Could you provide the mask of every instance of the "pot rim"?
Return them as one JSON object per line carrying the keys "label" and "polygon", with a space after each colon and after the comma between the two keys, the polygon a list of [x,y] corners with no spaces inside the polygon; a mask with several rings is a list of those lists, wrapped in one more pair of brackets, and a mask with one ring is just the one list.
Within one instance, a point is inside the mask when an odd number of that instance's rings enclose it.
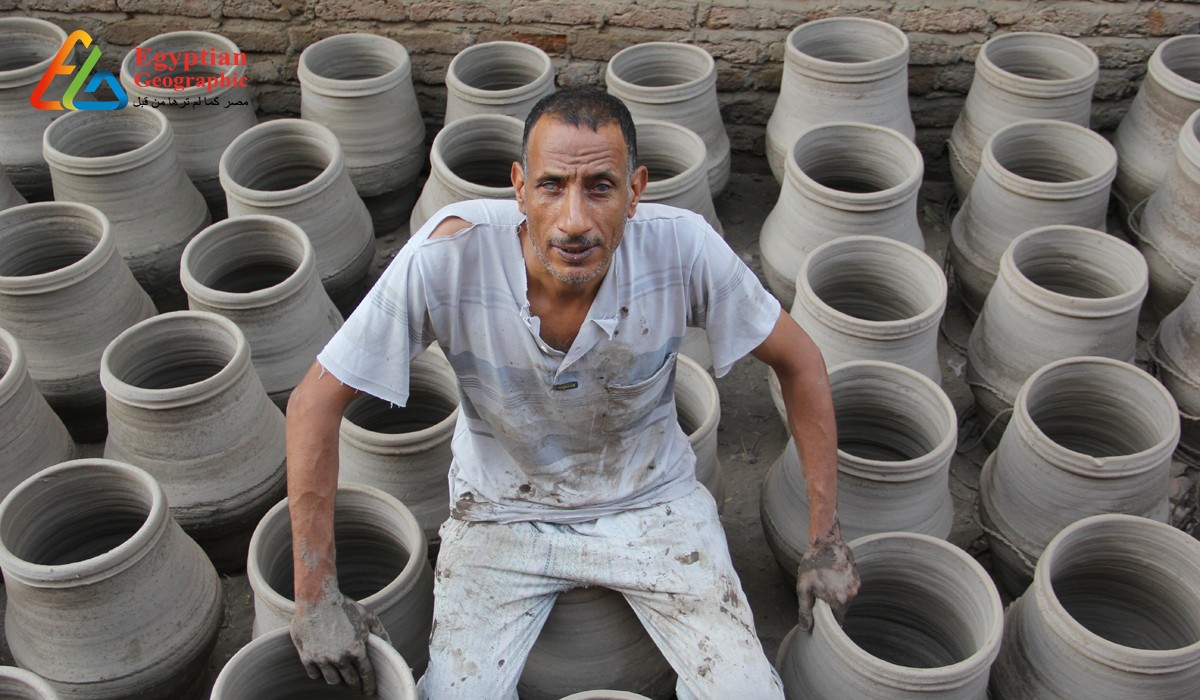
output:
{"label": "pot rim", "polygon": [[[624,101],[627,98],[637,103],[656,104],[669,104],[683,102],[707,94],[710,89],[715,91],[716,77],[715,61],[709,52],[698,46],[682,42],[660,41],[649,41],[629,46],[619,51],[610,58],[605,68],[605,81],[608,91]],[[641,54],[656,51],[674,52],[690,60],[695,60],[702,64],[703,75],[680,83],[658,86],[646,86],[635,83],[623,77],[619,70],[625,68],[623,64],[645,58]]]}
{"label": "pot rim", "polygon": [[44,34],[48,40],[47,47],[52,41],[56,45],[45,58],[29,65],[14,69],[0,71],[0,89],[10,89],[37,83],[56,59],[61,46],[67,42],[68,34],[62,28],[48,21],[34,17],[17,16],[0,18],[0,33],[9,27],[14,28],[25,27],[30,34]]}
{"label": "pot rim", "polygon": [[[260,123],[244,131],[233,140],[221,155],[218,168],[219,181],[227,195],[258,208],[264,208],[288,206],[307,199],[333,185],[337,179],[345,173],[344,153],[335,134],[326,127],[318,123],[297,118],[285,118]],[[261,147],[261,142],[276,139],[302,139],[309,145],[315,145],[323,149],[328,156],[328,163],[317,176],[308,181],[287,189],[271,190],[254,189],[240,183],[230,172],[230,168],[241,163],[231,163],[235,158],[244,156],[244,151],[254,147]]]}
{"label": "pot rim", "polygon": [[[208,311],[183,310],[156,315],[132,325],[114,338],[104,350],[101,357],[100,380],[109,400],[144,409],[158,410],[182,407],[204,402],[225,391],[247,373],[251,367],[249,344],[239,327],[230,319]],[[166,328],[172,326],[181,327],[172,334],[177,335],[188,330],[206,326],[222,334],[224,340],[231,341],[234,347],[232,355],[220,370],[201,380],[180,386],[158,389],[149,389],[134,385],[119,377],[113,370],[113,355],[128,351],[127,346],[142,343],[141,335],[160,326]]]}
{"label": "pot rim", "polygon": [[[1116,176],[1118,164],[1117,152],[1109,141],[1094,131],[1080,125],[1059,120],[1045,119],[1028,119],[1014,122],[997,130],[988,139],[982,152],[979,174],[986,172],[999,186],[1024,196],[1046,200],[1075,199],[1092,194],[1110,186]],[[1000,163],[995,153],[995,147],[1014,132],[1034,127],[1071,132],[1089,141],[1104,154],[1107,167],[1082,179],[1062,182],[1051,182],[1033,179],[1017,174]],[[1062,135],[1053,140],[1061,143]]]}
{"label": "pot rim", "polygon": [[[1082,518],[1066,526],[1056,534],[1042,552],[1037,562],[1031,587],[1034,597],[1033,603],[1046,610],[1046,620],[1056,634],[1085,641],[1071,646],[1076,653],[1127,672],[1146,674],[1148,664],[1153,671],[1167,671],[1195,665],[1200,658],[1200,638],[1190,644],[1174,649],[1140,649],[1111,641],[1091,631],[1070,614],[1055,593],[1049,569],[1060,552],[1070,546],[1071,540],[1080,530],[1117,527],[1123,524],[1148,529],[1160,541],[1173,540],[1184,548],[1196,548],[1198,543],[1183,532],[1167,524],[1138,516],[1116,513],[1105,513]],[[1135,660],[1129,659],[1131,652],[1142,658]],[[1196,551],[1196,558],[1200,560],[1200,551]]]}
{"label": "pot rim", "polygon": [[[336,516],[336,499],[345,499],[342,504],[374,501],[376,505],[388,509],[390,517],[401,521],[401,530],[414,535],[420,547],[410,547],[408,560],[402,570],[390,581],[378,591],[357,601],[369,608],[383,599],[404,594],[418,584],[422,567],[427,566],[426,551],[428,547],[422,527],[410,510],[400,500],[376,487],[354,482],[339,482],[337,486],[335,501],[335,520]],[[273,609],[291,614],[296,603],[279,592],[267,581],[256,555],[265,545],[263,541],[265,528],[277,520],[286,517],[290,520],[288,501],[286,497],[266,512],[254,529],[249,546],[246,571],[248,582],[256,598],[260,598]],[[290,527],[285,525],[290,535]]]}
{"label": "pot rim", "polygon": [[[136,59],[137,48],[170,50],[172,42],[192,40],[211,43],[213,48],[220,50],[227,54],[238,54],[242,53],[236,43],[226,37],[212,32],[193,30],[186,30],[162,33],[147,39],[128,51],[122,59],[119,71],[120,82],[129,93],[134,94],[166,98],[190,97],[198,94],[221,96],[236,86],[216,87],[210,90],[202,85],[194,85],[178,91],[171,88],[137,85],[133,78],[134,73],[133,63]],[[219,75],[231,79],[246,73],[246,65],[231,65]]]}
{"label": "pot rim", "polygon": [[[135,109],[119,110],[84,110],[70,112],[52,121],[45,129],[42,140],[43,154],[52,171],[56,169],[73,175],[93,176],[128,172],[161,157],[178,157],[173,153],[174,141],[173,130],[167,117],[157,109]],[[60,132],[65,132],[79,122],[79,130],[103,133],[117,119],[140,125],[151,122],[156,129],[154,133],[146,143],[133,149],[116,154],[101,156],[78,156],[67,153],[55,145],[54,141],[61,138]]]}
{"label": "pot rim", "polygon": [[460,132],[474,132],[480,126],[492,121],[497,126],[507,124],[518,134],[522,134],[524,126],[521,120],[503,114],[476,114],[463,117],[443,126],[435,137],[430,151],[431,169],[430,177],[441,177],[451,188],[474,194],[475,197],[487,199],[510,199],[514,196],[512,184],[505,187],[494,187],[475,184],[459,176],[447,163],[443,154],[446,141],[457,137]]}
{"label": "pot rim", "polygon": [[[802,23],[791,30],[785,41],[785,67],[825,81],[854,83],[875,81],[907,69],[910,47],[910,42],[905,32],[891,24],[880,20],[864,17],[845,17],[824,18]],[[815,31],[819,33],[840,28],[856,28],[884,35],[898,46],[894,52],[878,58],[865,61],[845,62],[824,59],[802,51],[796,45],[801,34]]]}
{"label": "pot rim", "polygon": [[[924,161],[915,143],[896,130],[884,126],[859,122],[838,121],[812,125],[799,131],[793,144],[788,150],[785,165],[785,179],[792,181],[793,186],[811,192],[821,204],[841,209],[862,210],[878,210],[895,206],[916,195],[924,173]],[[820,183],[807,174],[800,166],[796,159],[796,152],[805,138],[819,131],[835,129],[861,132],[856,141],[867,135],[877,136],[894,141],[908,155],[915,167],[897,184],[885,189],[871,192],[847,192],[829,187]]]}
{"label": "pot rim", "polygon": [[[701,137],[689,128],[667,121],[655,119],[634,119],[635,130],[642,127],[649,127],[651,131],[656,130],[664,132],[672,141],[676,138],[688,142],[694,149],[698,149],[704,155],[690,164],[682,171],[665,179],[648,182],[642,200],[650,203],[685,192],[690,188],[702,182],[707,189],[707,146]],[[647,199],[646,194],[651,194],[659,199]],[[671,145],[678,146],[683,144],[676,143]],[[639,146],[639,161],[641,149]],[[638,141],[643,141],[639,136]]]}
{"label": "pot rim", "polygon": [[[697,389],[697,393],[702,393],[704,402],[709,406],[715,407],[715,410],[706,411],[699,424],[693,432],[688,435],[689,439],[694,435],[698,436],[710,432],[716,428],[720,420],[720,406],[719,391],[714,379],[700,363],[679,352],[676,361],[676,385],[679,385],[679,366],[683,365],[685,373],[690,373],[699,379],[692,386]],[[678,406],[675,411],[678,415]]]}
{"label": "pot rim", "polygon": [[19,510],[25,493],[31,490],[53,488],[51,482],[79,472],[83,478],[91,478],[98,472],[121,479],[123,484],[133,484],[149,497],[150,504],[145,519],[132,536],[107,552],[80,561],[49,565],[32,563],[16,555],[4,541],[0,530],[0,562],[6,578],[11,576],[27,585],[43,588],[71,588],[95,583],[113,577],[134,565],[156,545],[170,526],[170,517],[166,494],[159,483],[143,469],[120,461],[100,458],[80,458],[48,467],[25,479],[0,502],[0,527],[12,510]]}
{"label": "pot rim", "polygon": [[[546,52],[535,46],[522,42],[501,40],[472,45],[456,54],[447,68],[445,80],[446,85],[451,91],[469,96],[472,102],[487,104],[506,104],[526,99],[541,92],[549,84],[553,85],[554,73],[552,62]],[[473,54],[482,54],[486,57],[487,52],[523,52],[523,57],[529,57],[542,68],[538,76],[531,82],[516,87],[498,90],[477,88],[462,81],[458,76],[462,63],[477,57]]]}
{"label": "pot rim", "polygon": [[[1057,314],[1079,318],[1107,318],[1138,310],[1148,290],[1149,280],[1148,266],[1142,254],[1130,244],[1104,232],[1081,226],[1062,224],[1053,224],[1032,229],[1016,237],[1006,249],[1001,259],[998,276],[1008,277],[1017,284],[1009,284],[1016,294],[1029,303]],[[1017,250],[1031,239],[1038,239],[1049,236],[1054,233],[1091,240],[1095,248],[1106,248],[1114,254],[1118,251],[1129,257],[1130,261],[1140,270],[1140,284],[1118,295],[1103,297],[1083,297],[1066,294],[1048,289],[1028,278],[1017,263],[1015,258]]]}
{"label": "pot rim", "polygon": [[[982,45],[976,61],[976,69],[998,76],[1011,83],[1005,90],[1025,96],[1039,98],[1062,97],[1092,90],[1099,78],[1099,59],[1095,52],[1080,41],[1063,35],[1031,31],[997,34]],[[995,63],[991,53],[1013,42],[1028,42],[1031,47],[1041,48],[1049,46],[1076,54],[1088,67],[1086,72],[1072,77],[1051,79],[1033,78],[1012,72]]]}
{"label": "pot rim", "polygon": [[21,345],[11,333],[0,326],[0,405],[7,403],[25,383],[28,376],[28,368],[26,355]]}
{"label": "pot rim", "polygon": [[[182,252],[180,270],[180,282],[185,292],[209,306],[232,310],[255,309],[275,304],[300,292],[316,269],[315,251],[307,235],[300,226],[287,219],[271,215],[253,214],[224,219],[205,228],[189,241]],[[230,292],[214,289],[196,278],[193,271],[197,258],[222,241],[232,238],[251,238],[281,238],[300,249],[300,262],[288,277],[274,285],[249,292]]]}
{"label": "pot rim", "polygon": [[1180,45],[1197,44],[1189,48],[1192,55],[1200,51],[1200,35],[1192,34],[1184,34],[1167,39],[1158,45],[1152,54],[1147,65],[1147,77],[1151,77],[1166,90],[1183,99],[1200,104],[1200,84],[1179,74],[1167,64],[1166,54],[1176,50],[1189,51],[1188,47],[1182,49]]}
{"label": "pot rim", "polygon": [[[406,48],[396,40],[383,36],[361,32],[353,32],[327,37],[311,44],[300,53],[297,74],[303,88],[324,96],[338,98],[350,98],[376,94],[401,84],[411,76],[411,61]],[[322,53],[339,51],[357,55],[370,52],[373,56],[386,56],[394,60],[395,64],[391,70],[375,76],[353,79],[331,78],[314,71],[312,63],[322,57]]]}
{"label": "pot rim", "polygon": [[56,269],[34,275],[12,276],[0,276],[0,287],[5,295],[34,295],[58,291],[78,284],[80,279],[95,273],[115,257],[116,247],[110,220],[96,207],[83,203],[63,201],[49,201],[20,205],[0,212],[0,230],[6,230],[10,228],[6,220],[28,215],[26,223],[40,222],[60,210],[62,215],[75,214],[75,218],[96,224],[99,229],[96,241],[91,250],[77,261]]}
{"label": "pot rim", "polygon": [[26,686],[26,689],[35,693],[43,700],[53,700],[59,697],[56,690],[44,679],[30,671],[14,666],[2,666],[0,670],[0,677]]}
{"label": "pot rim", "polygon": [[[374,431],[364,428],[343,415],[339,427],[339,438],[351,442],[357,449],[373,452],[381,448],[390,451],[405,447],[418,448],[427,443],[443,440],[453,431],[458,419],[461,406],[456,392],[454,399],[455,407],[445,418],[430,426],[419,430],[400,433],[386,433]],[[453,369],[448,367],[438,367],[438,371],[447,370],[457,386],[457,380],[454,376]],[[436,352],[442,362],[446,361],[440,347]],[[367,395],[359,398],[383,400]],[[431,345],[428,351],[433,353],[435,346]]]}

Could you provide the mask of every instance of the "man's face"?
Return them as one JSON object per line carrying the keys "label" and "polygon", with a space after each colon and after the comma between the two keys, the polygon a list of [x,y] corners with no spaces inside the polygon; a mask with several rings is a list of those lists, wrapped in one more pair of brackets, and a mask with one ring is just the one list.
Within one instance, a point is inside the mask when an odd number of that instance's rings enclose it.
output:
{"label": "man's face", "polygon": [[571,285],[585,284],[601,277],[608,268],[613,254],[622,237],[626,220],[633,215],[647,179],[645,168],[640,167],[629,178],[625,142],[617,123],[608,123],[595,132],[585,125],[576,126],[545,116],[531,130],[527,151],[528,173],[516,162],[512,169],[512,178],[521,212],[526,216],[528,241],[547,272],[560,283]]}

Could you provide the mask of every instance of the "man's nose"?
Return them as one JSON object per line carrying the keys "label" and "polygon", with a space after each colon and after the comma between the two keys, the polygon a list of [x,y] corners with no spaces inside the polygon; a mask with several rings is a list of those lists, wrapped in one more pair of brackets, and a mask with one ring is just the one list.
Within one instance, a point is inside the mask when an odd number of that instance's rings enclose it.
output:
{"label": "man's nose", "polygon": [[579,234],[587,232],[591,227],[586,204],[586,195],[582,187],[573,186],[568,188],[564,203],[564,207],[559,225],[560,229],[567,234]]}

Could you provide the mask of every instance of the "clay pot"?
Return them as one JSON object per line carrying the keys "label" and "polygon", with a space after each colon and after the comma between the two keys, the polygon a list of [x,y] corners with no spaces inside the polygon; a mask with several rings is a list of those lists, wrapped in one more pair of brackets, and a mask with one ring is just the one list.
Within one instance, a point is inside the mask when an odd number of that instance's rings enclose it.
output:
{"label": "clay pot", "polygon": [[1017,397],[1014,412],[996,451],[989,458],[980,477],[979,513],[990,544],[996,578],[1015,598],[1028,586],[1035,564],[1043,549],[1062,528],[1080,518],[1100,513],[1119,512],[1166,521],[1169,509],[1167,492],[1171,455],[1179,438],[1179,423],[1176,405],[1165,388],[1151,376],[1130,364],[1109,358],[1075,357],[1051,362],[1029,377]]}
{"label": "clay pot", "polygon": [[1173,396],[1180,410],[1181,426],[1181,436],[1178,448],[1181,453],[1193,459],[1200,459],[1200,283],[1196,283],[1181,305],[1163,320],[1151,345],[1159,379]]}
{"label": "clay pot", "polygon": [[[143,42],[124,56],[120,69],[120,81],[133,105],[143,100],[153,108],[161,111],[170,121],[180,162],[186,174],[202,195],[215,220],[226,216],[225,194],[219,180],[219,161],[222,153],[237,136],[257,123],[250,90],[236,83],[246,80],[247,65],[179,66],[163,63],[161,68],[154,65],[153,55],[158,53],[195,54],[234,57],[240,53],[238,46],[230,39],[214,33],[198,31],[177,31],[157,35]],[[178,89],[148,85],[152,81],[178,79],[186,76],[191,79],[211,78],[226,84],[192,85]],[[144,50],[139,59],[138,49]]]}
{"label": "clay pot", "polygon": [[971,332],[968,344],[966,380],[973,392],[978,420],[993,447],[1003,432],[1017,394],[1028,377],[1048,362],[1073,356],[1092,355],[1133,362],[1137,339],[1138,314],[1147,289],[1147,270],[1144,258],[1130,245],[1106,233],[1074,226],[1047,226],[1019,235],[1003,254],[998,277]]}
{"label": "clay pot", "polygon": [[717,99],[715,62],[710,54],[698,46],[672,42],[647,42],[625,48],[614,55],[607,64],[605,78],[607,90],[625,103],[636,121],[651,120],[669,121],[689,129],[697,134],[706,145],[706,173],[710,194],[714,197],[724,189],[730,177],[730,144],[721,116]]}
{"label": "clay pot", "polygon": [[212,221],[203,197],[183,171],[174,143],[173,129],[160,109],[133,109],[73,112],[47,126],[43,139],[43,153],[50,166],[55,199],[93,205],[111,220],[117,246],[137,279],[163,309],[179,306],[183,297],[179,281],[179,263],[183,247],[192,236]]}
{"label": "clay pot", "polygon": [[222,614],[221,589],[217,574],[198,546],[186,536],[170,515],[166,494],[151,475],[133,466],[104,459],[81,459],[50,467],[21,483],[0,505],[0,559],[7,595],[5,628],[8,644],[17,663],[47,680],[65,698],[103,699],[136,698],[171,700],[191,696],[203,683],[202,673],[217,636]]}
{"label": "clay pot", "polygon": [[687,327],[679,349],[679,355],[685,355],[696,362],[706,370],[712,369],[713,359],[706,331],[702,328],[696,327]]}
{"label": "clay pot", "polygon": [[[7,177],[20,192],[28,197],[47,198],[51,192],[51,180],[48,166],[42,154],[42,135],[49,123],[68,112],[31,108],[31,97],[67,39],[67,33],[56,25],[44,20],[31,17],[6,17],[0,19],[0,105],[0,162]],[[58,76],[43,99],[57,102],[70,79]],[[67,59],[74,63],[74,51]]]}
{"label": "clay pot", "polygon": [[458,53],[451,61],[446,73],[447,98],[444,119],[445,125],[468,116],[483,114],[507,115],[523,121],[537,101],[555,91],[554,69],[548,55],[540,48],[524,43],[509,41],[495,41],[474,45]]}
{"label": "clay pot", "polygon": [[860,123],[836,122],[814,126],[800,133],[790,150],[780,197],[763,224],[760,236],[764,277],[776,296],[788,302],[795,297],[795,279],[805,257],[821,244],[844,236],[869,234],[897,240],[923,250],[924,242],[917,215],[917,196],[923,173],[923,159],[913,142],[892,129]]}
{"label": "clay pot", "polygon": [[[344,685],[328,686],[323,679],[314,680],[308,677],[287,629],[276,629],[252,640],[239,650],[223,667],[214,684],[210,700],[289,700],[303,698],[313,700],[355,697],[354,692]],[[367,655],[375,674],[376,696],[380,700],[416,700],[418,696],[412,672],[402,655],[379,637],[371,634],[367,640]]]}
{"label": "clay pot", "polygon": [[73,459],[76,455],[75,446],[66,428],[37,390],[29,373],[25,353],[12,335],[0,327],[0,425],[6,426],[0,434],[0,496],[5,495],[26,478],[46,467]]}
{"label": "clay pot", "polygon": [[965,103],[955,123],[948,143],[951,171],[960,201],[965,199],[975,178],[986,142],[995,131],[1016,121],[1028,119],[1057,119],[1088,127],[1090,123],[1092,94],[1099,75],[1099,60],[1094,51],[1079,41],[1064,36],[1038,32],[1013,32],[994,36],[982,46],[975,61],[975,72]]}
{"label": "clay pot", "polygon": [[639,694],[624,691],[604,690],[591,690],[572,694],[561,699],[564,700],[651,700],[645,696]]}
{"label": "clay pot", "polygon": [[[337,566],[341,593],[364,604],[379,616],[394,646],[418,677],[426,667],[433,610],[433,573],[426,556],[427,544],[418,521],[402,503],[378,489],[360,484],[339,484],[334,515],[334,532],[338,547]],[[275,505],[259,522],[251,542],[246,575],[254,595],[253,637],[260,637],[276,629],[289,627],[294,611],[293,550],[289,510],[286,499]]]}
{"label": "clay pot", "polygon": [[1055,224],[1073,225],[1105,231],[1110,184],[1116,172],[1117,153],[1102,136],[1078,125],[1056,120],[1028,120],[1015,123],[996,131],[985,146],[981,167],[968,197],[952,221],[949,253],[962,297],[972,316],[978,315],[998,273],[999,262],[1006,248],[1019,235],[1034,228]]}
{"label": "clay pot", "polygon": [[101,355],[106,345],[124,329],[156,313],[149,296],[139,286],[117,250],[110,224],[102,212],[88,205],[65,202],[47,202],[20,206],[0,212],[0,324],[17,338],[27,354],[30,374],[40,392],[79,442],[102,441],[106,432],[104,393],[99,379]]}
{"label": "clay pot", "polygon": [[227,196],[230,217],[252,214],[273,215],[292,221],[305,231],[316,253],[318,275],[330,297],[345,314],[352,309],[363,295],[374,250],[373,230],[368,210],[355,191],[345,167],[342,149],[334,133],[320,124],[300,119],[281,119],[260,124],[239,135],[225,151],[220,160],[220,179]]}
{"label": "clay pot", "polygon": [[401,501],[416,518],[428,542],[435,547],[440,542],[439,527],[449,516],[449,495],[448,474],[452,459],[450,444],[459,414],[458,382],[454,370],[436,345],[410,362],[410,384],[408,405],[400,407],[366,394],[354,400],[346,410],[340,426],[339,459],[339,481],[366,484],[380,489]]}
{"label": "clay pot", "polygon": [[1149,266],[1150,290],[1147,301],[1149,315],[1160,319],[1181,303],[1200,275],[1200,186],[1200,111],[1196,111],[1185,123],[1180,132],[1174,159],[1161,184],[1141,209],[1130,214],[1130,228]]}
{"label": "clay pot", "polygon": [[412,213],[408,230],[414,233],[443,206],[470,199],[513,199],[515,195],[511,180],[511,164],[521,161],[522,122],[509,116],[494,114],[480,114],[460,118],[442,128],[434,139],[430,156],[431,170]]}
{"label": "clay pot", "polygon": [[342,147],[350,179],[370,210],[376,236],[401,228],[417,196],[415,182],[426,160],[425,127],[413,86],[411,61],[405,47],[390,38],[364,33],[334,35],[310,45],[301,54],[297,71],[301,87],[301,116],[321,124],[335,133]]}
{"label": "clay pot", "polygon": [[[908,531],[944,538],[952,531],[953,507],[948,483],[950,462],[956,445],[957,418],[950,400],[936,383],[916,371],[887,362],[853,361],[830,368],[829,377],[837,424],[838,449],[837,510],[845,540],[879,532]],[[761,514],[766,539],[785,574],[792,578],[809,541],[809,507],[802,463],[792,439],[770,469],[762,489]]]}
{"label": "clay pot", "polygon": [[839,625],[825,601],[818,601],[814,609],[814,628],[811,635],[794,627],[782,644],[776,661],[787,698],[889,700],[932,698],[985,700],[990,667],[1000,650],[1004,622],[1001,600],[987,572],[967,553],[949,543],[924,535],[909,533],[881,533],[850,541],[863,586],[849,606],[844,624]]}
{"label": "clay pot", "polygon": [[0,697],[12,700],[59,700],[60,696],[46,681],[31,672],[16,667],[4,666],[0,668]]}
{"label": "clay pot", "polygon": [[1133,698],[1191,699],[1200,685],[1200,560],[1200,542],[1168,525],[1126,515],[1095,515],[1069,525],[1050,542],[1037,565],[1033,586],[1007,609],[1003,644],[991,672],[991,692],[997,698],[1087,697],[1102,700]]}
{"label": "clay pot", "polygon": [[137,465],[156,477],[170,498],[172,517],[202,546],[221,572],[239,571],[244,564],[250,535],[259,517],[285,493],[284,416],[270,401],[251,363],[249,343],[233,321],[204,311],[183,311],[164,314],[132,326],[112,341],[103,353],[100,378],[106,392],[109,429],[104,456]]}
{"label": "clay pot", "polygon": [[283,410],[291,393],[320,351],[342,324],[342,318],[317,278],[315,253],[304,231],[291,221],[267,215],[246,215],[214,224],[197,235],[184,250],[181,263],[181,280],[192,310],[213,312],[234,321],[249,342],[253,364],[269,397]]}
{"label": "clay pot", "polygon": [[1171,166],[1180,130],[1189,116],[1200,107],[1200,35],[1184,35],[1171,38],[1159,44],[1148,61],[1146,74],[1130,107],[1116,129],[1113,142],[1119,157],[1119,166],[1114,188],[1118,201],[1128,210],[1153,194]]}
{"label": "clay pot", "polygon": [[706,144],[695,132],[675,124],[659,120],[641,120],[636,122],[638,153],[638,164],[648,167],[649,179],[640,201],[659,203],[687,209],[701,215],[715,230],[724,235],[723,228],[716,214],[705,171]]}
{"label": "clay pot", "polygon": [[783,183],[791,148],[802,131],[822,123],[850,121],[889,127],[911,140],[915,138],[915,130],[909,109],[907,72],[909,41],[903,31],[882,21],[853,17],[836,17],[803,23],[792,30],[785,44],[784,71],[778,99],[767,124],[766,147],[768,163],[777,181]]}
{"label": "clay pot", "polygon": [[528,656],[518,684],[518,692],[522,700],[554,700],[591,688],[604,687],[636,692],[654,698],[663,699],[673,697],[676,679],[674,672],[638,619],[633,610],[620,594],[601,586],[570,590],[560,594]]}
{"label": "clay pot", "polygon": [[723,510],[725,489],[724,471],[718,455],[717,444],[717,430],[720,420],[720,399],[715,380],[698,362],[681,354],[676,361],[676,372],[674,389],[677,417],[681,428],[687,436],[696,460],[695,468],[696,478],[713,496],[719,511]]}

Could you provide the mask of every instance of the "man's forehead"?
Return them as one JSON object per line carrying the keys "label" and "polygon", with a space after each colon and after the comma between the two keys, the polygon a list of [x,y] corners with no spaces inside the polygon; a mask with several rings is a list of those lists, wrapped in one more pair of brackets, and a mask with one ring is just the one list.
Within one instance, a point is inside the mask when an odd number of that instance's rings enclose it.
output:
{"label": "man's forehead", "polygon": [[564,142],[580,145],[590,144],[600,148],[612,148],[624,154],[626,146],[624,137],[618,124],[614,120],[601,124],[595,129],[585,122],[576,124],[547,115],[537,121],[530,132],[529,143],[530,152],[551,148]]}

